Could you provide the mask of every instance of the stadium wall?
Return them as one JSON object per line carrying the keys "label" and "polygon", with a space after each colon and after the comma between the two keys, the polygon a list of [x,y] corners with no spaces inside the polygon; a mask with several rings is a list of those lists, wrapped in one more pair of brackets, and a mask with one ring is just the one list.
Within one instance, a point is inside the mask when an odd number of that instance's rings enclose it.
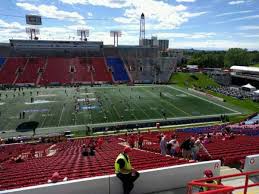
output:
{"label": "stadium wall", "polygon": [[255,171],[259,169],[259,155],[257,154],[258,155],[254,155],[246,156],[244,168],[244,170],[242,171],[246,172],[251,171]]}
{"label": "stadium wall", "polygon": [[[132,194],[136,194],[151,193],[163,191],[168,190],[172,190],[180,188],[185,188],[188,182],[192,180],[198,179],[203,177],[203,171],[206,169],[211,169],[216,177],[220,175],[220,168],[221,164],[220,160],[215,160],[213,161],[204,162],[188,164],[163,168],[140,171],[140,178],[136,182]],[[70,181],[53,184],[47,184],[43,185],[24,188],[20,189],[10,190],[0,192],[0,194],[30,194],[34,193],[41,194],[61,194],[82,194],[86,193],[97,194],[104,194],[108,193],[117,194],[123,193],[122,188],[122,184],[118,178],[114,174],[109,176],[104,176]]]}

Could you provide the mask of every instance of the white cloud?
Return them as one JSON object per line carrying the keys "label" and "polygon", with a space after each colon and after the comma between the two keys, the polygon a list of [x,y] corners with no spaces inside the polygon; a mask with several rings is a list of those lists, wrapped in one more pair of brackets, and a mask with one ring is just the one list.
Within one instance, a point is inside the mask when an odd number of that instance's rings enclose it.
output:
{"label": "white cloud", "polygon": [[[73,36],[75,40],[79,40],[78,36],[77,38],[76,30],[80,28],[87,29],[89,29],[91,34],[91,31],[95,29],[91,26],[76,24],[73,25],[64,26],[52,27],[44,27],[44,26],[40,28],[40,36],[39,34],[40,39],[47,40],[53,40],[51,39],[60,40],[65,40],[72,39]],[[10,38],[21,39],[28,39],[28,35],[26,35],[25,30],[26,26],[21,24],[17,22],[13,22],[9,23],[5,21],[0,19],[0,34],[1,34],[0,38],[0,42],[7,42]]]}
{"label": "white cloud", "polygon": [[179,3],[184,2],[195,2],[197,0],[177,0],[175,1]]}
{"label": "white cloud", "polygon": [[244,0],[234,0],[236,1],[231,1],[230,0],[229,5],[234,5],[246,3],[245,2]]}
{"label": "white cloud", "polygon": [[[173,5],[163,1],[151,0],[139,1],[141,0],[82,0],[60,0],[61,2],[69,4],[84,4],[96,6],[103,6],[111,8],[124,8],[124,12],[123,16],[118,17],[114,18],[114,21],[119,23],[126,24],[135,24],[139,23],[139,18],[141,13],[144,13],[149,22],[153,24],[155,28],[174,29],[180,26],[184,23],[187,22],[190,18],[200,16],[206,14],[206,12],[191,13],[187,11],[187,7],[183,5]],[[196,0],[178,0],[178,2],[193,2]]]}
{"label": "white cloud", "polygon": [[239,30],[245,30],[243,31],[250,30],[259,30],[259,25],[248,25],[246,26],[241,26],[240,25]]}
{"label": "white cloud", "polygon": [[229,15],[242,14],[254,12],[251,10],[246,10],[244,11],[230,12],[219,14],[215,16],[217,17],[228,16]]}
{"label": "white cloud", "polygon": [[220,49],[226,50],[230,48],[246,48],[250,50],[257,50],[259,49],[258,42],[252,42],[228,40],[218,40],[204,41],[200,40],[202,41],[179,41],[181,42],[174,41],[170,44],[175,48],[192,48],[210,50],[222,50]]}
{"label": "white cloud", "polygon": [[64,3],[73,5],[74,4],[89,4],[95,6],[103,6],[113,8],[122,8],[127,6],[130,4],[125,0],[59,0]]}
{"label": "white cloud", "polygon": [[247,20],[254,19],[258,19],[259,17],[259,15],[250,15],[252,16],[241,17],[228,20],[217,22],[213,23],[216,24],[220,24],[232,22],[239,21]]}
{"label": "white cloud", "polygon": [[22,8],[28,11],[30,11],[34,13],[36,13],[44,17],[52,18],[56,19],[63,20],[67,19],[73,21],[78,21],[78,23],[83,24],[85,24],[84,17],[79,14],[80,13],[75,12],[71,12],[60,10],[55,6],[53,5],[44,5],[46,4],[36,5],[28,3],[17,2],[19,3],[16,3],[17,6]]}
{"label": "white cloud", "polygon": [[164,39],[162,38],[169,39],[179,38],[188,39],[206,39],[211,38],[216,36],[216,33],[212,32],[206,32],[190,33],[169,33],[171,32],[167,33],[167,32],[165,33],[158,33],[156,34],[158,37]]}
{"label": "white cloud", "polygon": [[147,20],[155,27],[153,28],[168,29],[174,29],[180,26],[184,23],[188,22],[189,18],[200,16],[206,14],[206,12],[203,12],[191,13],[187,11],[187,7],[183,5],[173,5],[166,3],[162,1],[147,0],[143,1],[135,0],[130,0],[131,6],[125,9],[125,11],[123,15],[123,17],[119,17],[114,19],[115,21],[120,23],[137,24],[139,23],[140,13],[144,13],[145,15],[146,20]]}
{"label": "white cloud", "polygon": [[7,29],[19,30],[20,29],[25,29],[25,27],[19,23],[17,22],[10,22],[12,23],[5,22],[5,21],[0,19],[0,28]]}
{"label": "white cloud", "polygon": [[249,38],[259,38],[259,34],[252,34],[248,35],[244,35],[244,37]]}

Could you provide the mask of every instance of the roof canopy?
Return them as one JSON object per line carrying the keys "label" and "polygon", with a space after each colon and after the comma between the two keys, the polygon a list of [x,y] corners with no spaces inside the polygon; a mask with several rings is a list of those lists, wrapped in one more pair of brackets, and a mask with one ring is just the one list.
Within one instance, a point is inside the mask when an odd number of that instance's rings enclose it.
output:
{"label": "roof canopy", "polygon": [[259,70],[259,67],[255,67],[241,66],[232,66],[230,69],[233,71],[242,71],[253,72],[257,72],[258,74]]}
{"label": "roof canopy", "polygon": [[250,84],[247,84],[241,87],[243,89],[247,89],[251,91],[255,91],[257,89],[255,87]]}

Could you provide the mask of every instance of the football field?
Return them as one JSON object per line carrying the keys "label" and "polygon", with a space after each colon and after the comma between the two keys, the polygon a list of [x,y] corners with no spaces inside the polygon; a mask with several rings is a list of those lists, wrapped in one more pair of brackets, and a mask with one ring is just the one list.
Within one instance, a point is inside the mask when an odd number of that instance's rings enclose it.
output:
{"label": "football field", "polygon": [[122,85],[118,86],[113,86],[91,87],[83,86],[79,88],[64,87],[23,89],[23,91],[15,90],[1,91],[0,102],[0,130],[4,131],[15,130],[18,125],[24,122],[31,121],[35,121],[39,122],[39,128],[43,128],[65,126],[88,125],[88,124],[105,123],[159,119],[182,118],[190,117],[220,115],[221,114],[236,114],[237,112],[225,104],[209,100],[208,98],[197,96],[187,91],[183,91],[172,86],[160,85],[147,85],[129,86]]}

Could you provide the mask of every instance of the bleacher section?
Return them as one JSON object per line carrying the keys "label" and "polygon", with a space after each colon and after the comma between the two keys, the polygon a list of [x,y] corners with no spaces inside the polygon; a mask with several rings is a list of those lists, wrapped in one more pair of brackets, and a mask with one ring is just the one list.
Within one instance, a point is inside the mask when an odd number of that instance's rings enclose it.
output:
{"label": "bleacher section", "polygon": [[89,62],[90,61],[86,59],[88,58],[74,58],[70,59],[70,64],[75,67],[74,71],[74,75],[73,82],[76,83],[91,83],[93,82],[92,78],[92,74],[91,70],[92,68]]}
{"label": "bleacher section", "polygon": [[[59,172],[61,177],[68,177],[69,180],[105,175],[114,174],[114,162],[118,154],[123,150],[123,146],[119,144],[122,141],[117,138],[110,138],[107,139],[102,146],[96,149],[96,155],[94,156],[83,157],[81,153],[83,144],[89,144],[89,138],[80,139],[72,141],[57,143],[52,149],[56,149],[56,154],[52,156],[45,156],[37,158],[31,158],[25,159],[25,161],[20,163],[10,162],[6,162],[2,164],[3,169],[0,169],[0,190],[4,190],[9,189],[29,186],[41,184],[46,184],[48,180],[54,172]],[[166,157],[153,153],[134,149],[130,154],[132,164],[136,170],[153,169],[153,168],[164,167],[188,163],[187,161],[177,159],[170,157]]]}
{"label": "bleacher section", "polygon": [[0,69],[5,62],[5,58],[1,57],[0,58]]}
{"label": "bleacher section", "polygon": [[50,57],[47,58],[43,57],[24,58],[8,58],[4,65],[0,70],[0,84],[38,84],[38,78],[39,80],[39,85],[60,84],[87,83],[113,83],[112,75],[105,63],[105,59],[102,57],[76,58]]}
{"label": "bleacher section", "polygon": [[27,59],[25,58],[8,58],[3,67],[1,68],[0,73],[0,84],[7,84],[11,85],[15,81],[18,72],[21,72],[25,65],[27,61]]}
{"label": "bleacher section", "polygon": [[44,58],[29,58],[29,60],[22,72],[19,76],[15,84],[35,84],[39,75],[39,72],[41,68],[42,70],[44,66],[46,61]]}
{"label": "bleacher section", "polygon": [[[212,137],[212,142],[204,145],[212,157],[214,159],[218,159],[222,161],[226,165],[237,164],[240,160],[244,159],[248,155],[255,154],[259,152],[259,137],[252,137],[244,135],[236,135],[232,140],[227,137],[223,137],[222,135],[217,135]],[[160,153],[159,142],[158,138],[159,132],[153,132],[153,133],[145,135],[146,145],[144,145],[144,149],[150,151]],[[180,144],[186,139],[192,136],[197,137],[196,129],[195,128],[192,134],[190,130],[191,129],[187,129],[188,133],[184,132],[176,132],[177,138]],[[209,160],[208,155],[204,152],[200,152],[200,160]],[[170,141],[171,131],[164,134],[167,135],[167,140]],[[219,130],[216,127],[215,130]]]}
{"label": "bleacher section", "polygon": [[58,57],[60,58],[54,57],[50,58],[48,58],[48,64],[46,68],[40,81],[40,85],[53,84],[67,84],[71,83],[72,76],[70,72],[70,67],[68,62],[69,61],[64,58]]}
{"label": "bleacher section", "polygon": [[129,81],[129,77],[126,70],[123,62],[120,58],[116,57],[108,57],[106,58],[107,64],[110,68],[112,71],[113,76],[115,81],[121,81],[125,82]]}
{"label": "bleacher section", "polygon": [[92,66],[93,78],[95,82],[107,82],[112,83],[112,77],[111,73],[108,69],[105,63],[105,59],[102,57],[92,57],[94,58],[89,58],[89,63],[93,65]]}
{"label": "bleacher section", "polygon": [[[6,60],[0,57],[0,68],[2,63],[5,63],[0,70],[0,84],[34,84],[38,85],[59,84],[64,84],[83,83],[87,84],[92,83],[101,83],[126,82],[133,81],[137,83],[167,82],[171,74],[174,70],[175,65],[171,58],[167,59],[165,58],[158,60],[151,57],[143,57],[122,55],[122,58],[117,52],[115,56],[97,57],[90,57],[80,58],[76,57],[72,58],[56,57],[49,57],[7,58]],[[108,52],[112,53],[112,50]]]}

